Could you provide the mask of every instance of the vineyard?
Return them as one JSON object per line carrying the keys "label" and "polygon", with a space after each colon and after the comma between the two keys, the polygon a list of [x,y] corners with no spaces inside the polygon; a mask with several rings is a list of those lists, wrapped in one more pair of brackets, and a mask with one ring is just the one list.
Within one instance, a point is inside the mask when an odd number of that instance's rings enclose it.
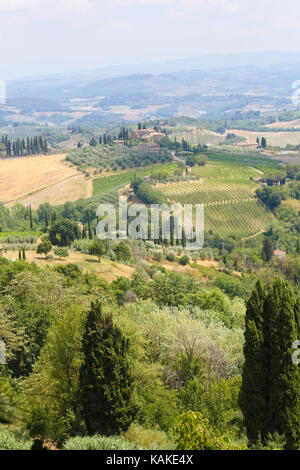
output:
{"label": "vineyard", "polygon": [[245,238],[263,231],[276,220],[275,219],[272,213],[260,204],[255,199],[248,201],[242,201],[234,203],[227,203],[210,206],[205,207],[205,230],[211,230],[221,235],[234,235],[238,237]]}
{"label": "vineyard", "polygon": [[156,186],[167,198],[169,202],[176,202],[182,204],[205,204],[205,230],[210,230],[222,236],[234,236],[244,238],[260,233],[274,222],[275,218],[271,211],[258,202],[254,192],[259,186],[250,179],[259,177],[262,171],[244,164],[217,162],[210,161],[208,165],[192,168],[189,175],[200,179],[166,184],[160,184]]}
{"label": "vineyard", "polygon": [[221,181],[207,182],[201,180],[191,181],[185,181],[158,186],[159,190],[171,201],[176,201],[183,205],[186,204],[210,204],[219,203],[227,201],[236,201],[253,198],[257,187],[255,184],[246,181],[242,183],[234,180],[222,180]]}
{"label": "vineyard", "polygon": [[[231,235],[244,238],[260,233],[268,227],[275,219],[272,213],[265,207],[259,203],[255,195],[258,185],[251,180],[261,176],[262,171],[246,164],[245,162],[225,161],[210,160],[208,165],[195,167],[190,170],[191,180],[185,180],[174,182],[156,184],[154,187],[164,194],[170,203],[177,202],[181,204],[205,204],[205,229],[210,230],[222,236]],[[165,171],[172,175],[178,166],[174,163],[165,163],[147,167],[93,179],[94,195],[90,200],[99,203],[109,203],[118,205],[119,189],[131,183],[134,174],[142,178],[147,175],[152,175],[156,172]]]}

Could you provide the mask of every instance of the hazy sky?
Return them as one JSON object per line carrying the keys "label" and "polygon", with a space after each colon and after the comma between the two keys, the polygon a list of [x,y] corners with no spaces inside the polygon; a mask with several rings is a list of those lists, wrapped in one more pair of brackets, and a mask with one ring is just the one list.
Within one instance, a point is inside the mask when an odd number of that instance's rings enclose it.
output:
{"label": "hazy sky", "polygon": [[26,75],[79,70],[128,63],[140,63],[192,57],[211,52],[224,53],[251,51],[300,51],[300,0],[0,0],[0,41],[1,47],[0,79]]}

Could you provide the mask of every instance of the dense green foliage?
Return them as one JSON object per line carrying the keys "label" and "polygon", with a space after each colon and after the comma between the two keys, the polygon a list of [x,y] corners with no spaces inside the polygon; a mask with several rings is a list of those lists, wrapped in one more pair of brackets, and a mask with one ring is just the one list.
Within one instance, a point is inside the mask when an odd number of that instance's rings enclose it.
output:
{"label": "dense green foliage", "polygon": [[172,161],[172,155],[166,150],[155,151],[143,150],[138,148],[136,149],[129,147],[113,145],[103,145],[105,144],[94,147],[89,147],[77,150],[72,152],[67,156],[67,160],[82,169],[90,167],[99,169],[100,170],[112,168],[114,170],[120,169],[124,170],[128,168],[135,168]]}
{"label": "dense green foliage", "polygon": [[100,433],[106,435],[114,435],[127,430],[137,414],[137,409],[133,399],[133,381],[128,360],[128,353],[129,343],[118,327],[114,326],[112,316],[104,316],[100,304],[92,304],[91,308],[88,313],[82,343],[82,347],[85,358],[80,370],[80,403],[85,424],[89,435]]}
{"label": "dense green foliage", "polygon": [[266,288],[258,283],[248,303],[246,318],[245,347],[245,363],[243,371],[243,382],[240,399],[241,407],[244,415],[248,438],[252,442],[258,442],[261,437],[263,444],[267,443],[268,436],[277,433],[285,437],[287,449],[298,449],[300,441],[300,384],[299,367],[292,362],[293,343],[298,340],[300,332],[299,311],[299,304],[289,284],[278,278]]}

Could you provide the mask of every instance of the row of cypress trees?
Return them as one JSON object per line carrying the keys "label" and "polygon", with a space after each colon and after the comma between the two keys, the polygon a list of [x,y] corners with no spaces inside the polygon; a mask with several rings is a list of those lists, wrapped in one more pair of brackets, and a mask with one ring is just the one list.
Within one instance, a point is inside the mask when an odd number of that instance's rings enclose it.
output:
{"label": "row of cypress trees", "polygon": [[18,138],[14,141],[10,140],[7,135],[3,135],[1,139],[1,143],[5,145],[7,157],[13,157],[33,155],[44,154],[48,153],[49,149],[47,140],[41,136],[29,137],[25,140],[24,138],[22,139]]}

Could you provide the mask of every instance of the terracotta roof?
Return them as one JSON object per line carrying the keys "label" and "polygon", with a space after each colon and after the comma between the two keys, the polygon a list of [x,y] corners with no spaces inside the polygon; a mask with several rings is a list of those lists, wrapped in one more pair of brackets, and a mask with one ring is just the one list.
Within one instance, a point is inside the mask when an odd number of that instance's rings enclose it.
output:
{"label": "terracotta roof", "polygon": [[285,252],[281,250],[277,249],[278,250],[274,250],[274,253],[273,251],[274,256],[281,256],[286,255],[286,252]]}

